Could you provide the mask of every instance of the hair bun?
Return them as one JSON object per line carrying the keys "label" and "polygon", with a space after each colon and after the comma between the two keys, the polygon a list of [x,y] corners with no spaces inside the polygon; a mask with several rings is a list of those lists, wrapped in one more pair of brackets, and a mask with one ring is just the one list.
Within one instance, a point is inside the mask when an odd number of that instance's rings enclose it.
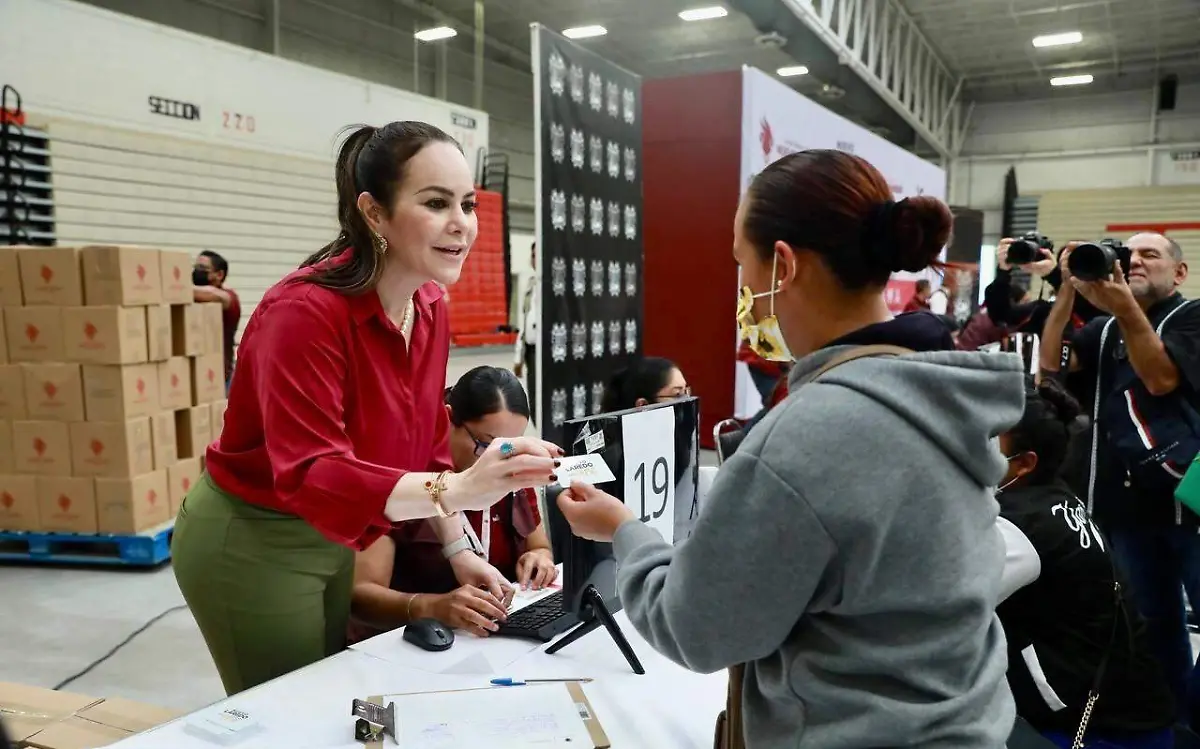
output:
{"label": "hair bun", "polygon": [[953,217],[947,205],[939,199],[929,196],[917,196],[902,200],[895,205],[890,228],[890,237],[893,256],[893,271],[918,272],[936,264],[943,249],[949,242],[953,226]]}

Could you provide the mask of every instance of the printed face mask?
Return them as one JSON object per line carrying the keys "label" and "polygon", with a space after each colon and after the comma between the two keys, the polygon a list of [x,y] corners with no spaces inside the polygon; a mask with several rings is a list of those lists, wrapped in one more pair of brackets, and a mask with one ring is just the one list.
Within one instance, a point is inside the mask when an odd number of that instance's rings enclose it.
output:
{"label": "printed face mask", "polygon": [[[763,293],[755,294],[748,285],[740,289],[737,311],[737,320],[741,337],[757,355],[768,361],[785,362],[793,359],[780,330],[778,321],[774,312],[774,297],[778,292],[777,288]],[[760,321],[755,320],[753,308],[754,300],[763,297],[770,297],[770,313]],[[772,279],[776,278],[777,260],[773,260],[772,269]]]}

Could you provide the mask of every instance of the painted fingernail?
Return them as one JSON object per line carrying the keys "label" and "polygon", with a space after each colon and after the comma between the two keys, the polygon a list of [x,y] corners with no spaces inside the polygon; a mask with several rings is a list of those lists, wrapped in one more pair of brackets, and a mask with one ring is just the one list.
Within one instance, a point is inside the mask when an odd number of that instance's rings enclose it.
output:
{"label": "painted fingernail", "polygon": [[562,462],[560,459],[555,459],[553,460],[553,464],[556,468],[560,466],[561,466]]}
{"label": "painted fingernail", "polygon": [[552,481],[556,481],[559,479],[558,478],[556,474],[553,473],[549,475],[550,480]]}

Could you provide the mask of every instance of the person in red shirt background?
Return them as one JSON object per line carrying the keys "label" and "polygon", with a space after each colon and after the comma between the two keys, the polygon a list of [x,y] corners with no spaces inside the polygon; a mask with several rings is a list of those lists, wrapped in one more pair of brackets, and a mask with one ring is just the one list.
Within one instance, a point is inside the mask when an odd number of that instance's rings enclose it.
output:
{"label": "person in red shirt background", "polygon": [[434,525],[459,583],[485,587],[490,603],[502,610],[512,589],[496,569],[470,551],[457,510],[485,510],[513,491],[553,483],[559,447],[524,436],[493,443],[469,470],[454,473],[449,444],[450,424],[441,402],[449,350],[448,318],[441,285],[455,284],[477,231],[473,177],[459,145],[439,128],[416,122],[395,122],[381,128],[362,126],[352,131],[341,147],[336,170],[340,234],[265,294],[244,331],[223,430],[207,451],[206,471],[187,496],[176,520],[172,549],[174,573],[230,695],[323,658],[344,648],[350,612],[355,550],[364,550],[400,522],[437,516]]}
{"label": "person in red shirt background", "polygon": [[206,250],[201,252],[197,258],[193,271],[193,296],[195,302],[219,302],[222,306],[223,354],[226,389],[227,394],[234,369],[234,341],[241,316],[240,301],[236,292],[224,285],[228,277],[229,265],[225,258],[216,252]]}
{"label": "person in red shirt background", "polygon": [[[487,600],[486,593],[473,585],[459,585],[444,558],[438,537],[428,523],[413,522],[397,528],[357,554],[353,602],[352,642],[418,619],[432,618],[454,628],[467,630],[478,636],[488,636],[487,622],[504,614]],[[467,372],[446,393],[446,410],[452,425],[450,443],[456,470],[468,470],[496,439],[524,434],[530,422],[529,400],[514,372],[483,365]],[[479,542],[479,552],[507,578],[523,588],[540,589],[554,582],[557,576],[548,535],[542,524],[537,493],[529,488],[508,495],[486,512],[463,512],[471,526],[472,539]]]}

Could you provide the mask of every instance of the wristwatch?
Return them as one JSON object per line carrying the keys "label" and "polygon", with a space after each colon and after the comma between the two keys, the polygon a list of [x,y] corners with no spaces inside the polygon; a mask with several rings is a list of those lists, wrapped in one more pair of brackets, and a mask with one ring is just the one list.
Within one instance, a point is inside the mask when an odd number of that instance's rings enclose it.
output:
{"label": "wristwatch", "polygon": [[455,555],[465,550],[470,550],[482,558],[486,556],[472,528],[468,526],[469,530],[456,540],[444,546],[442,550],[444,557],[448,560]]}

